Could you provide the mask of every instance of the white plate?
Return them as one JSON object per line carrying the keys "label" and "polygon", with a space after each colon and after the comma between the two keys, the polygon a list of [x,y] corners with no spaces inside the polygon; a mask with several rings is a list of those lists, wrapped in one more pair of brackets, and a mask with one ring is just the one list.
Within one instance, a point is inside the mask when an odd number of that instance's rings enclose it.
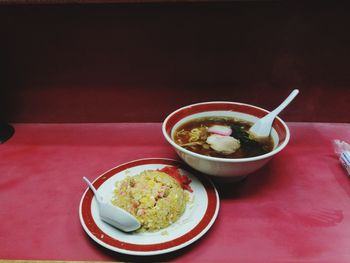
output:
{"label": "white plate", "polygon": [[127,176],[133,176],[145,170],[151,170],[160,169],[166,166],[174,166],[179,167],[181,173],[189,177],[192,181],[190,185],[194,191],[190,195],[190,200],[183,215],[179,219],[179,220],[168,227],[157,232],[149,233],[125,233],[111,226],[104,222],[99,218],[96,200],[93,195],[92,191],[87,188],[81,200],[79,210],[80,221],[87,234],[96,242],[106,248],[117,252],[132,255],[155,255],[170,252],[184,247],[192,243],[197,240],[207,232],[214,222],[218,214],[219,208],[219,198],[218,193],[215,187],[208,178],[191,170],[191,172],[181,163],[175,160],[156,158],[142,159],[120,165],[100,175],[93,183],[103,197],[111,200],[113,193],[115,182],[123,179]]}

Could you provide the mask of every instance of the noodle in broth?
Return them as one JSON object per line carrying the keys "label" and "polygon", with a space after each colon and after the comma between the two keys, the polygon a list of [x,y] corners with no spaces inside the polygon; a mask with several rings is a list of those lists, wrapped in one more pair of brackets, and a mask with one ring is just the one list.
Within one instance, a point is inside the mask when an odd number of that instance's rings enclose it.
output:
{"label": "noodle in broth", "polygon": [[[226,117],[206,117],[204,118],[198,118],[190,121],[182,125],[175,131],[174,138],[175,143],[187,149],[196,153],[212,157],[227,158],[246,158],[261,155],[269,152],[273,150],[274,144],[271,136],[267,139],[263,141],[257,141],[247,132],[252,125],[252,123],[242,120]],[[225,154],[216,150],[208,143],[208,138],[213,134],[207,130],[215,125],[231,128],[232,132],[230,136],[238,140],[240,145],[238,149],[231,153]]]}

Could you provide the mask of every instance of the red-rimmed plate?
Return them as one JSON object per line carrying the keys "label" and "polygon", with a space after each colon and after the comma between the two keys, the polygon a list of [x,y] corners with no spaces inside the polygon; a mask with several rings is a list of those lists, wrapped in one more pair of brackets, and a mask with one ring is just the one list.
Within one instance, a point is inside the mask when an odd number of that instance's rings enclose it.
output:
{"label": "red-rimmed plate", "polygon": [[166,253],[174,251],[184,247],[196,241],[207,232],[214,222],[218,214],[219,208],[219,198],[217,190],[210,180],[206,177],[193,171],[189,171],[183,164],[175,160],[159,158],[151,158],[147,159],[141,159],[120,165],[100,175],[93,183],[102,196],[108,200],[112,199],[115,183],[123,179],[127,176],[133,176],[145,170],[151,170],[160,169],[166,166],[174,166],[179,167],[181,173],[189,177],[192,181],[190,185],[194,191],[190,195],[190,200],[183,215],[177,221],[167,228],[157,232],[149,233],[125,233],[100,220],[98,212],[97,203],[91,190],[87,189],[84,193],[80,203],[79,214],[81,223],[85,231],[95,242],[108,249],[121,253],[132,255],[154,255]]}

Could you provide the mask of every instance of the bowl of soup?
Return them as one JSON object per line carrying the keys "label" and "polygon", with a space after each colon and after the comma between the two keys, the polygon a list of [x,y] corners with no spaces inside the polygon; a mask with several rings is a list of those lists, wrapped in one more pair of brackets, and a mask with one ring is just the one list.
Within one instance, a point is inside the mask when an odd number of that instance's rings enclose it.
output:
{"label": "bowl of soup", "polygon": [[278,117],[274,120],[270,135],[269,137],[263,140],[254,138],[254,135],[249,132],[249,128],[259,119],[269,113],[267,110],[252,105],[235,102],[216,101],[212,102],[205,102],[189,105],[181,108],[173,112],[167,116],[162,125],[162,131],[165,138],[184,162],[196,170],[219,179],[224,179],[239,180],[261,168],[288,144],[290,137],[290,132],[288,127],[284,121]]}

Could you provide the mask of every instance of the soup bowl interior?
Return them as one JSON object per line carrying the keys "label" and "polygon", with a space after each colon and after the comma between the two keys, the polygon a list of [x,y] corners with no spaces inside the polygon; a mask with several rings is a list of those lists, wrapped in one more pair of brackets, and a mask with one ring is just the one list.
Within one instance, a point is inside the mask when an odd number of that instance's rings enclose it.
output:
{"label": "soup bowl interior", "polygon": [[256,122],[260,118],[266,115],[268,111],[252,105],[233,102],[205,102],[186,106],[175,111],[168,116],[163,123],[162,127],[163,135],[183,161],[196,170],[209,175],[220,178],[237,180],[243,178],[247,175],[256,171],[266,164],[270,159],[284,148],[288,144],[290,136],[289,130],[284,121],[277,117],[272,125],[271,136],[274,146],[272,151],[255,157],[239,158],[225,158],[206,156],[186,149],[175,143],[174,136],[179,127],[195,119],[211,117],[227,117],[252,123]]}

